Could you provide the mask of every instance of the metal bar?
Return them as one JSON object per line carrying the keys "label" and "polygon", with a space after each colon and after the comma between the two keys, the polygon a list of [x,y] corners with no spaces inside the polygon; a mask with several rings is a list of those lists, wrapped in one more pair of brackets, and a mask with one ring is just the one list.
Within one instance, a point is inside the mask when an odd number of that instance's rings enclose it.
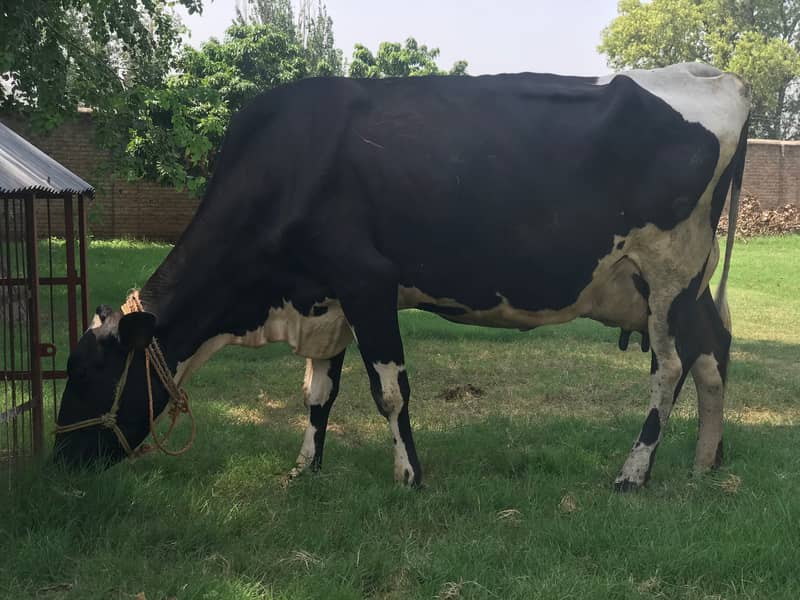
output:
{"label": "metal bar", "polygon": [[89,294],[88,281],[87,258],[87,245],[88,241],[87,234],[87,209],[83,194],[78,194],[78,212],[79,220],[78,224],[79,236],[79,259],[82,313],[83,319],[83,331],[88,330],[90,317],[89,308]]}
{"label": "metal bar", "polygon": [[[17,370],[4,370],[0,372],[0,381],[10,381],[14,380],[21,381],[25,381],[30,380],[33,376],[31,371]],[[43,380],[62,379],[67,379],[67,371],[60,370],[52,371],[46,371],[42,370],[41,375]]]}
{"label": "metal bar", "polygon": [[[17,362],[16,358],[18,354],[20,356],[19,360],[21,364],[23,354],[21,336],[16,335],[16,325],[22,319],[19,310],[21,303],[17,303],[18,310],[15,321],[13,308],[14,304],[12,300],[9,310],[12,338],[11,363],[16,366]],[[21,229],[21,221],[19,217],[21,210],[21,202],[13,200],[13,216],[12,223],[15,229],[14,258],[14,265],[15,269],[13,273],[20,275],[19,248],[20,240],[24,240]],[[12,455],[17,455],[19,452],[19,425],[16,419],[12,423]],[[22,390],[17,391],[17,382],[11,379],[11,391],[12,409],[16,408],[17,404],[17,396],[23,396]],[[12,273],[11,268],[9,266],[9,277]],[[9,289],[9,293],[13,293],[13,289]],[[19,345],[19,353],[17,351],[17,344]],[[22,397],[20,397],[20,404],[22,401]]]}
{"label": "metal bar", "polygon": [[[50,332],[50,341],[54,351],[50,353],[50,371],[55,371],[56,367],[55,363],[56,359],[55,345],[56,341],[55,328],[55,306],[53,288],[53,284],[49,282],[48,286],[49,298]],[[52,281],[53,275],[53,260],[52,209],[52,198],[47,198],[47,228],[48,250],[48,269],[49,277]],[[53,409],[53,420],[57,421],[57,401],[56,397],[57,393],[55,380],[52,380],[52,385],[51,389]],[[40,277],[40,284],[42,283]]]}
{"label": "metal bar", "polygon": [[26,200],[26,241],[28,258],[27,262],[29,283],[29,307],[28,322],[30,330],[29,347],[29,360],[31,375],[31,389],[33,446],[34,453],[39,454],[44,449],[44,404],[42,380],[41,376],[40,337],[40,315],[38,241],[35,208],[35,195],[31,194]]}
{"label": "metal bar", "polygon": [[75,268],[75,240],[73,206],[72,194],[64,197],[65,232],[67,271],[67,277],[72,283],[67,284],[68,323],[69,327],[69,342],[70,348],[74,348],[77,344],[78,339],[77,324],[77,307],[76,292],[77,274]]}
{"label": "metal bar", "polygon": [[[76,273],[72,278],[68,277],[40,277],[39,280],[40,285],[67,285],[71,284],[75,285],[80,283],[80,278]],[[13,278],[0,278],[0,285],[23,285],[27,284],[28,280],[27,278],[19,277]]]}
{"label": "metal bar", "polygon": [[[7,274],[10,278],[10,262],[11,240],[9,232],[9,198],[3,198],[2,222],[0,226],[4,235],[0,237],[0,273]],[[14,368],[14,364],[8,365],[11,343],[9,339],[12,322],[10,316],[11,304],[9,299],[6,303],[0,306],[0,312],[3,316],[2,329],[2,365],[4,371],[10,368]],[[2,382],[3,398],[3,412],[9,411],[9,384],[4,378],[0,378]],[[5,422],[5,442],[10,446],[11,433],[10,422]],[[3,288],[4,283],[0,283],[0,297],[4,294],[7,299],[9,290]],[[5,452],[1,447],[0,452]]]}

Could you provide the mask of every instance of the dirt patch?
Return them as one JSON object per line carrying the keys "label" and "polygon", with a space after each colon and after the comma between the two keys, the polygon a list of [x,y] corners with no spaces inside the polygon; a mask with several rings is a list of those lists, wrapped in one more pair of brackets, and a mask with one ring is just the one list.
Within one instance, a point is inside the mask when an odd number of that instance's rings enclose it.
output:
{"label": "dirt patch", "polygon": [[[800,232],[800,208],[790,204],[772,210],[766,210],[762,208],[756,197],[749,195],[741,197],[736,229],[736,236],[743,238],[765,235],[770,235]],[[726,211],[720,219],[717,231],[721,236],[727,234],[728,228],[728,215]]]}
{"label": "dirt patch", "polygon": [[446,402],[459,402],[467,400],[473,400],[481,397],[485,394],[484,390],[477,386],[467,383],[447,387],[436,396]]}

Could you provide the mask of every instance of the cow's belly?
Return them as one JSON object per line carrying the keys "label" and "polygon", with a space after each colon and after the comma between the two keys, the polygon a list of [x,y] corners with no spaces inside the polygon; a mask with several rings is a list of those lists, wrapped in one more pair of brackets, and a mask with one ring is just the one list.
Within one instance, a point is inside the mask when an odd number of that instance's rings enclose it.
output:
{"label": "cow's belly", "polygon": [[194,354],[177,365],[175,380],[179,385],[183,383],[218,351],[228,345],[236,345],[254,348],[260,347],[272,342],[283,342],[288,344],[296,354],[309,358],[331,358],[344,350],[352,339],[352,331],[338,301],[326,298],[314,305],[311,314],[306,315],[296,309],[291,301],[286,301],[279,307],[270,308],[267,319],[264,324],[241,335],[226,333],[217,335],[203,343]]}
{"label": "cow's belly", "polygon": [[282,306],[270,308],[266,322],[260,327],[241,336],[233,336],[229,343],[249,347],[259,347],[271,342],[285,342],[299,355],[310,358],[329,358],[343,351],[352,339],[352,331],[338,300],[326,298],[314,305],[311,314],[306,315],[296,309],[290,300],[284,302]]}
{"label": "cow's belly", "polygon": [[[698,294],[704,291],[716,267],[719,256],[717,240],[708,226],[708,208],[705,202],[704,207],[671,231],[662,231],[651,225],[631,231],[626,237],[615,236],[608,253],[598,259],[590,281],[579,291],[572,294],[563,306],[553,309],[527,310],[516,305],[525,305],[530,299],[509,297],[500,289],[488,291],[498,299],[493,306],[476,309],[457,297],[434,296],[426,292],[423,285],[400,287],[398,305],[402,308],[419,308],[433,312],[455,322],[492,327],[529,329],[545,325],[564,323],[579,317],[587,317],[607,325],[633,331],[647,331],[649,285],[644,282],[653,281],[669,301],[697,275],[699,269],[704,269]],[[519,273],[520,278],[527,276],[537,286],[559,285],[560,282],[549,281],[534,274]],[[536,304],[536,288],[531,288],[531,297],[535,299],[527,305]]]}
{"label": "cow's belly", "polygon": [[506,297],[501,290],[496,290],[497,304],[489,308],[475,309],[453,298],[441,297],[436,298],[415,287],[400,287],[398,304],[400,308],[421,308],[438,314],[454,322],[491,327],[527,329],[568,322],[579,317],[588,317],[608,325],[631,330],[645,330],[647,321],[647,302],[634,282],[634,276],[642,276],[634,261],[623,257],[608,268],[596,273],[589,285],[584,288],[571,304],[562,308],[532,311],[514,306],[513,300]]}

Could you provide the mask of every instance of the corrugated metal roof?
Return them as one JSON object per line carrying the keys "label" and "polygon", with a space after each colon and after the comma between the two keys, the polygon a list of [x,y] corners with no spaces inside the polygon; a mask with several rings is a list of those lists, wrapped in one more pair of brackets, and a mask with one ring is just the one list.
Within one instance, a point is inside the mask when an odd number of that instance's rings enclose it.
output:
{"label": "corrugated metal roof", "polygon": [[0,122],[0,193],[9,194],[24,192],[38,192],[56,195],[67,193],[94,195],[94,188],[89,184]]}

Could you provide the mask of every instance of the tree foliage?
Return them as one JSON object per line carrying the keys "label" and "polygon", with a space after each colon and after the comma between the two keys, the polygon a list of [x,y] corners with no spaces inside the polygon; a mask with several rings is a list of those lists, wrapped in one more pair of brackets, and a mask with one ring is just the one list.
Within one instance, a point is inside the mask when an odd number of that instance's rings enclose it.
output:
{"label": "tree foliage", "polygon": [[616,69],[659,67],[678,62],[700,60],[741,75],[752,87],[754,103],[751,134],[759,136],[778,138],[800,136],[800,0],[653,0],[647,3],[640,0],[620,0],[618,7],[618,15],[603,32],[599,50],[607,55],[609,66]]}
{"label": "tree foliage", "polygon": [[[202,194],[231,116],[261,91],[312,75],[341,75],[345,73],[342,52],[334,47],[333,22],[321,0],[302,0],[297,20],[293,13],[291,0],[250,0],[246,17],[240,13],[237,23],[228,28],[222,41],[211,39],[199,49],[181,45],[182,28],[170,8],[177,2],[194,12],[200,10],[202,0],[17,0],[0,4],[4,35],[0,37],[0,74],[3,78],[0,108],[26,114],[43,127],[51,127],[73,114],[80,105],[91,107],[99,141],[111,153],[110,169],[131,179],[143,178]],[[374,77],[446,74],[435,64],[440,50],[420,45],[411,37],[404,43],[382,43],[375,55],[358,44],[351,73],[355,76]],[[467,63],[459,60],[449,73],[465,75]]]}
{"label": "tree foliage", "polygon": [[[67,116],[73,115],[80,104],[102,110],[112,110],[128,90],[140,85],[155,85],[165,77],[180,40],[180,29],[167,0],[151,0],[139,2],[120,2],[113,0],[14,0],[0,4],[0,17],[3,25],[0,40],[0,76],[3,80],[0,108],[30,115],[35,125],[45,128],[54,126]],[[201,0],[178,0],[192,13],[201,10]]]}
{"label": "tree foliage", "polygon": [[259,24],[272,26],[291,37],[296,38],[302,49],[303,55],[308,65],[309,75],[324,76],[339,76],[344,74],[343,52],[335,46],[332,18],[328,15],[326,5],[320,0],[302,0],[296,21],[291,0],[248,0],[246,15],[237,8],[237,21],[241,24]]}
{"label": "tree foliage", "polygon": [[311,74],[322,76],[340,76],[345,74],[343,55],[342,51],[335,47],[332,18],[328,14],[325,5],[320,0],[316,4],[316,12],[310,1],[306,0],[301,7],[301,11],[298,33]]}
{"label": "tree foliage", "polygon": [[294,13],[291,0],[248,0],[245,13],[237,7],[237,23],[241,25],[257,24],[268,25],[280,31],[293,38],[298,34],[294,19]]}
{"label": "tree foliage", "polygon": [[356,44],[349,72],[350,77],[368,78],[401,77],[429,75],[465,75],[468,64],[465,60],[458,60],[449,72],[440,69],[436,62],[441,50],[437,48],[428,48],[425,44],[421,45],[411,36],[402,44],[395,42],[382,42],[379,46],[378,51],[374,54],[362,44]]}
{"label": "tree foliage", "polygon": [[143,177],[180,188],[186,187],[194,194],[202,193],[231,116],[260,92],[308,76],[308,66],[295,39],[274,27],[261,25],[233,25],[228,29],[222,42],[212,39],[197,50],[185,46],[176,63],[177,72],[167,79],[166,85],[144,90],[142,96],[133,102],[130,118],[132,126],[126,134],[128,142],[120,159],[129,177]]}

